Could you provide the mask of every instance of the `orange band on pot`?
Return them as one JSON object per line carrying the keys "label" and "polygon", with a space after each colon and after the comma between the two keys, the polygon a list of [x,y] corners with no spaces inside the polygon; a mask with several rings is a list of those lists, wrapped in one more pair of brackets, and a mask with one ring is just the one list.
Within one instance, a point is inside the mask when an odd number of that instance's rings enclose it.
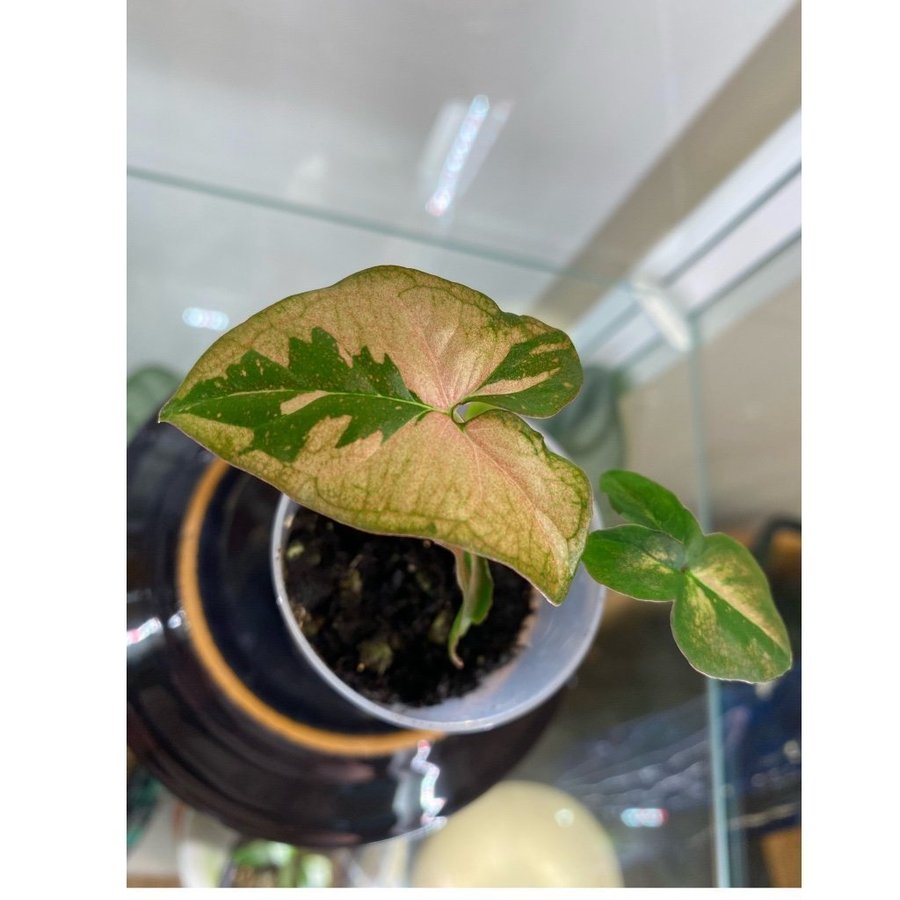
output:
{"label": "orange band on pot", "polygon": [[200,593],[197,566],[200,536],[205,514],[217,486],[229,469],[229,464],[216,458],[202,475],[188,505],[182,525],[177,552],[176,569],[177,586],[188,627],[189,637],[200,659],[215,683],[233,704],[255,721],[284,738],[312,750],[331,754],[357,756],[377,756],[415,747],[420,740],[433,741],[443,736],[440,732],[413,730],[403,730],[382,734],[359,735],[325,730],[301,723],[272,708],[249,689],[228,664],[215,642],[207,622]]}

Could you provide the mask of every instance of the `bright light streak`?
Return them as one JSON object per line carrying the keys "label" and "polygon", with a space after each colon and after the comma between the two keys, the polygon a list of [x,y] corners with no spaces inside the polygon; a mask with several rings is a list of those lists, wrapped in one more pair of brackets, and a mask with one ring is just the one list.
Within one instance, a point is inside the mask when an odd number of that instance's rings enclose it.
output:
{"label": "bright light streak", "polygon": [[440,772],[439,766],[427,761],[432,746],[428,741],[420,740],[417,744],[417,752],[410,764],[411,769],[422,776],[420,787],[420,803],[422,811],[421,824],[425,825],[437,823],[442,817],[438,815],[446,802],[445,798],[435,797],[435,788]]}
{"label": "bright light streak", "polygon": [[210,329],[216,331],[225,331],[228,327],[230,321],[228,315],[222,311],[205,309],[194,307],[187,307],[182,314],[182,319],[184,323],[190,327]]}
{"label": "bright light streak", "polygon": [[424,207],[431,216],[439,217],[445,214],[452,204],[459,186],[460,176],[491,107],[488,97],[479,94],[472,100],[445,159],[435,191]]}
{"label": "bright light streak", "polygon": [[657,808],[628,808],[623,811],[620,817],[622,821],[627,827],[634,828],[644,827],[653,828],[661,827],[668,820],[668,814],[665,809]]}
{"label": "bright light streak", "polygon": [[126,631],[126,641],[128,645],[137,644],[151,636],[162,631],[162,625],[158,618],[155,617],[146,621],[136,628]]}

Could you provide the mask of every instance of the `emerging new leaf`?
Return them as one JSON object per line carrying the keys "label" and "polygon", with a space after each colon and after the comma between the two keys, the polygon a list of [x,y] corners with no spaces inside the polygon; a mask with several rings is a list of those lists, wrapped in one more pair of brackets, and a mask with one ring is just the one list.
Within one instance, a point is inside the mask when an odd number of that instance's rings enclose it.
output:
{"label": "emerging new leaf", "polygon": [[[260,312],[219,339],[200,359],[159,415],[231,463],[264,479],[306,507],[366,531],[429,538],[506,564],[524,575],[555,603],[564,599],[584,547],[591,508],[590,484],[579,469],[547,449],[541,436],[517,416],[550,417],[577,394],[582,382],[581,366],[568,336],[532,318],[504,313],[487,297],[464,286],[413,270],[385,265],[360,272],[328,288],[289,297]],[[466,406],[480,413],[467,419],[460,413]]]}

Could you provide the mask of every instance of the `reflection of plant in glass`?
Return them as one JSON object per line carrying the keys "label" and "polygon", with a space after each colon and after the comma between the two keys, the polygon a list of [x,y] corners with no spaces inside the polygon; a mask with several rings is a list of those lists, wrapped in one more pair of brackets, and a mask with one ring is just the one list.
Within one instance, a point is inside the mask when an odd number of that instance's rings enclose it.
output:
{"label": "reflection of plant in glass", "polygon": [[281,843],[262,840],[251,840],[240,843],[232,850],[230,860],[223,877],[223,886],[236,887],[332,887],[334,880],[334,866],[327,855]]}
{"label": "reflection of plant in glass", "polygon": [[363,530],[431,539],[453,551],[463,601],[449,634],[448,652],[458,665],[456,647],[471,625],[482,622],[490,609],[493,589],[486,559],[502,562],[529,579],[554,605],[563,602],[583,552],[588,571],[607,585],[643,599],[674,599],[673,624],[677,642],[695,667],[717,676],[764,681],[790,666],[790,646],[763,577],[747,553],[721,534],[704,538],[691,515],[669,492],[631,473],[609,473],[603,485],[617,510],[633,524],[588,535],[592,490],[582,470],[547,449],[542,438],[520,416],[550,417],[576,396],[582,381],[581,364],[567,335],[532,318],[504,313],[489,298],[464,286],[409,269],[387,266],[359,272],[328,288],[286,298],[225,334],[202,356],[160,415],[231,463],[267,481],[306,507]]}

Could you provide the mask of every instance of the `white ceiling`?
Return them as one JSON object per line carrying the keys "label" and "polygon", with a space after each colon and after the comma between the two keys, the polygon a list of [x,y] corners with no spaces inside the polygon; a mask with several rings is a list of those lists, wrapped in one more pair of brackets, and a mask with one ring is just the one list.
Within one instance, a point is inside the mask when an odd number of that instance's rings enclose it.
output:
{"label": "white ceiling", "polygon": [[[534,0],[381,0],[129,0],[129,368],[156,362],[181,370],[217,335],[182,324],[182,311],[189,306],[220,310],[236,321],[287,294],[328,284],[357,269],[383,262],[412,265],[474,285],[514,312],[527,309],[680,132],[788,9],[793,0],[561,0],[551,3]],[[490,108],[471,145],[454,203],[438,218],[425,211],[457,131],[454,109],[464,111],[476,97],[486,97]]]}

